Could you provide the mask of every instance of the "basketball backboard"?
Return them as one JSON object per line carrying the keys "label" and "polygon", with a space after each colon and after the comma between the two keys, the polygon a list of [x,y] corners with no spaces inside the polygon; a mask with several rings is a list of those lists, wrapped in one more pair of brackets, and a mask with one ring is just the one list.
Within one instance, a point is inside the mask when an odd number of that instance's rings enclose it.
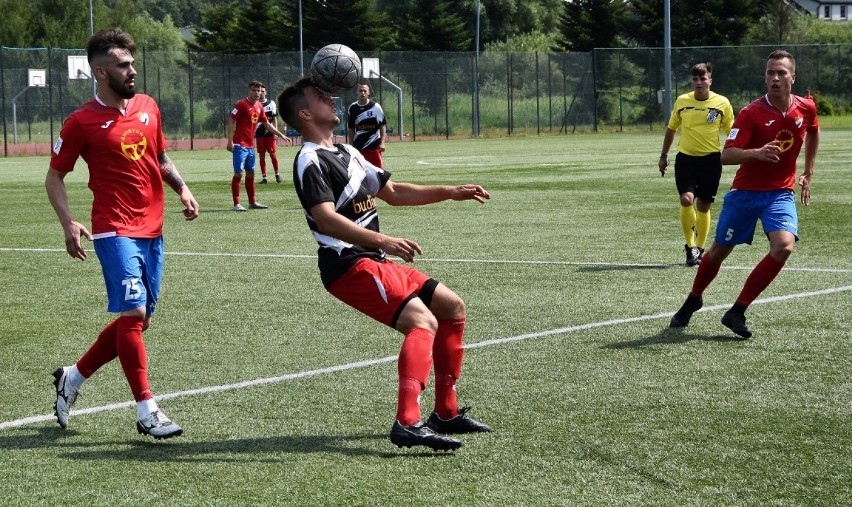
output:
{"label": "basketball backboard", "polygon": [[68,57],[68,79],[90,79],[91,75],[91,70],[86,56],[78,56],[72,55]]}
{"label": "basketball backboard", "polygon": [[28,69],[28,87],[43,87],[47,86],[46,79],[46,69]]}

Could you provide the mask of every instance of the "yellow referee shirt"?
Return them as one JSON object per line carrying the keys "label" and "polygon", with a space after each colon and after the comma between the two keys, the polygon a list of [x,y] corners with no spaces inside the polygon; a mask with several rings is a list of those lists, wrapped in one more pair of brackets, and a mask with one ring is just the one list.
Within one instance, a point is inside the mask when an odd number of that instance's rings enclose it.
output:
{"label": "yellow referee shirt", "polygon": [[676,101],[670,117],[668,128],[674,131],[681,130],[681,134],[677,146],[677,150],[682,153],[693,156],[701,156],[720,151],[721,147],[719,138],[720,130],[726,137],[731,129],[734,119],[732,107],[727,98],[711,91],[707,100],[701,101],[695,99],[694,91],[679,96]]}

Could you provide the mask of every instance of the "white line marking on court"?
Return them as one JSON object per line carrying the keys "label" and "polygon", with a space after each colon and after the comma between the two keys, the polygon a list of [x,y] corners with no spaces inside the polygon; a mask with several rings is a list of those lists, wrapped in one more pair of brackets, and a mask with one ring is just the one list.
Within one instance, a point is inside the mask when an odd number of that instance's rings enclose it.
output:
{"label": "white line marking on court", "polygon": [[[577,266],[627,268],[667,268],[682,267],[682,264],[624,263],[527,260],[495,259],[455,259],[451,258],[441,259],[418,258],[417,263],[455,263],[488,264],[546,265]],[[273,258],[288,259],[304,259],[315,260],[317,255],[285,254],[264,254],[216,252],[166,252],[165,256],[207,257]],[[801,268],[785,266],[784,271],[824,273],[852,273],[852,269],[838,268]],[[36,248],[6,248],[0,247],[0,252],[66,253],[63,249]],[[729,266],[723,265],[721,269],[730,270],[752,270],[754,266]],[[85,250],[89,253],[95,254],[93,250]]]}
{"label": "white line marking on court", "polygon": [[[395,361],[398,356],[387,356],[387,357],[350,363],[295,373],[228,384],[181,391],[155,396],[155,400],[160,400],[226,391],[311,377],[337,372],[368,367]],[[568,334],[591,329],[670,317],[674,312],[672,312],[617,319],[565,327],[510,337],[483,341],[465,345],[464,349],[473,349],[563,334]],[[765,304],[852,291],[852,285],[774,297],[757,300],[753,304]],[[15,428],[37,423],[56,420],[53,414],[46,414],[0,423],[0,430]],[[136,402],[128,401],[73,411],[69,414],[76,416],[133,407]],[[697,313],[712,311],[728,308],[728,304],[701,308]]]}

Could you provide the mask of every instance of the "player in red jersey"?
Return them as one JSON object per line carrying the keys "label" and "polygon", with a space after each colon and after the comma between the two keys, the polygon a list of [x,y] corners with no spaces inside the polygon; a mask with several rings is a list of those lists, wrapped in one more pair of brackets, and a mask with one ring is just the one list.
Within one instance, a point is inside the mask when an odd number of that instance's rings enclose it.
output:
{"label": "player in red jersey", "polygon": [[232,193],[234,205],[234,211],[247,211],[240,203],[240,183],[244,172],[247,172],[245,185],[249,201],[249,209],[266,209],[267,206],[257,202],[255,180],[255,133],[258,123],[263,124],[267,131],[285,140],[290,140],[270,123],[259,100],[263,84],[258,81],[251,81],[248,86],[248,92],[247,97],[237,102],[231,111],[227,134],[228,138],[227,149],[233,153],[233,165],[234,175],[232,179]]}
{"label": "player in red jersey", "polygon": [[[434,449],[449,450],[460,447],[462,442],[445,434],[452,433],[490,432],[491,428],[467,415],[467,408],[459,408],[455,388],[461,374],[466,310],[462,298],[440,282],[415,269],[389,260],[385,254],[398,256],[409,263],[423,250],[412,240],[388,236],[380,232],[377,198],[393,205],[422,205],[449,200],[474,200],[483,204],[491,195],[479,185],[427,186],[392,182],[390,173],[370,163],[352,145],[332,143],[339,122],[333,98],[312,84],[310,78],[302,78],[279,94],[278,102],[282,118],[302,135],[304,143],[294,162],[294,184],[310,229],[319,244],[318,263],[323,284],[332,295],[366,315],[401,332],[404,337],[398,361],[398,391],[397,414],[390,433],[391,442],[399,446],[423,445]],[[435,409],[425,423],[421,419],[420,398],[434,363]]]}
{"label": "player in red jersey", "polygon": [[[92,241],[103,271],[108,297],[108,311],[120,313],[119,317],[106,326],[88,350],[74,365],[57,369],[54,373],[56,392],[56,417],[62,429],[67,427],[69,414],[83,382],[105,364],[118,357],[137,404],[137,430],[158,439],[180,435],[183,430],[160,411],[149,387],[146,350],[141,335],[150,325],[159,294],[163,263],[164,181],[178,194],[187,220],[196,219],[199,211],[198,203],[167,155],[160,110],[151,97],[136,93],[134,59],[135,44],[128,34],[116,28],[98,31],[87,42],[88,60],[97,83],[97,95],[68,117],[54,146],[46,181],[47,194],[63,228],[67,253],[83,261],[88,257],[80,241],[84,237]],[[64,180],[80,156],[89,167],[89,187],[93,193],[92,232],[75,220],[70,211]]]}
{"label": "player in red jersey", "polygon": [[758,218],[769,240],[770,250],[749,275],[734,305],[722,316],[722,323],[740,337],[751,338],[752,332],[746,325],[745,310],[776,277],[791,254],[798,239],[798,220],[794,194],[797,173],[796,160],[804,144],[805,150],[804,172],[798,176],[801,204],[810,205],[810,188],[819,142],[819,128],[815,105],[812,99],[793,95],[791,89],[795,79],[795,60],[789,52],[779,50],[771,53],[766,64],[765,77],[768,93],[745,107],[736,118],[721,156],[723,164],[740,164],[730,190],[726,196],[717,226],[715,242],[705,255],[696,274],[691,291],[683,305],[672,317],[670,327],[686,327],[693,313],[703,306],[702,294],[718,273],[722,263],[738,244],[752,243]]}

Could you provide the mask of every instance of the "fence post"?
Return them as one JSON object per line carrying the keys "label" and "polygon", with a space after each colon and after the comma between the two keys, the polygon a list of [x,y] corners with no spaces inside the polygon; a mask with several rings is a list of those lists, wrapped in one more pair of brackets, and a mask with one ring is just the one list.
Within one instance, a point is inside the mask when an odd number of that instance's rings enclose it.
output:
{"label": "fence post", "polygon": [[2,112],[3,134],[4,156],[8,156],[8,150],[7,127],[5,112],[6,103],[5,92],[5,64],[3,56],[5,47],[0,46],[0,105],[0,112]]}
{"label": "fence post", "polygon": [[190,150],[194,151],[194,97],[192,69],[191,49],[187,48],[188,77],[189,85],[188,83],[189,101],[189,118]]}

